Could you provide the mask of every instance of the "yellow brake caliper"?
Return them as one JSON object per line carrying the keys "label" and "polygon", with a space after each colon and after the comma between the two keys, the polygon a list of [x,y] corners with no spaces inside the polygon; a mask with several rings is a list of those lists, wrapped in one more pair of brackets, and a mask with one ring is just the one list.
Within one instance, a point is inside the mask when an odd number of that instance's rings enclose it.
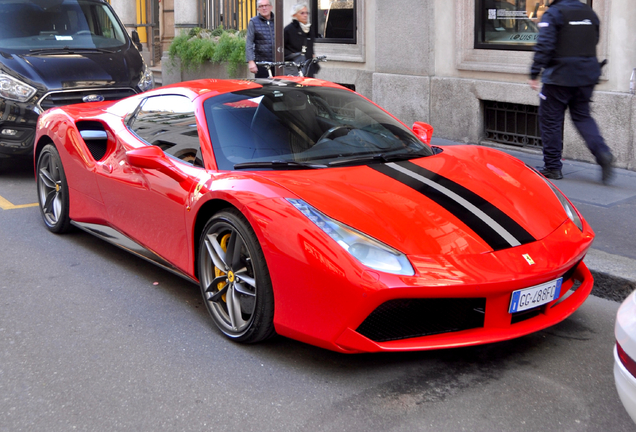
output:
{"label": "yellow brake caliper", "polygon": [[[221,238],[220,243],[221,248],[225,251],[227,251],[227,246],[230,238],[230,234],[226,234]],[[214,268],[215,276],[216,277],[218,277],[227,274],[215,266]],[[219,282],[217,285],[217,290],[221,290],[226,284],[226,282]],[[225,303],[226,301],[226,294],[223,294],[222,299]]]}

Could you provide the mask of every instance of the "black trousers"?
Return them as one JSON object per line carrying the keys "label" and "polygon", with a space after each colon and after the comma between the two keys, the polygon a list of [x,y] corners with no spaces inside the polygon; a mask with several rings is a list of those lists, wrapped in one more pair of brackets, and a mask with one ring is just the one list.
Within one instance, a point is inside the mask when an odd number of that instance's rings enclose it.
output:
{"label": "black trousers", "polygon": [[598,162],[599,156],[611,152],[600,133],[597,125],[590,113],[590,103],[594,85],[582,87],[568,87],[548,84],[544,84],[540,95],[539,120],[543,145],[543,152],[545,169],[561,170],[562,166],[563,138],[563,125],[566,108],[569,108],[572,121],[584,140],[587,146]]}
{"label": "black trousers", "polygon": [[267,68],[263,66],[257,65],[258,70],[256,74],[255,73],[255,78],[268,78],[269,76]]}

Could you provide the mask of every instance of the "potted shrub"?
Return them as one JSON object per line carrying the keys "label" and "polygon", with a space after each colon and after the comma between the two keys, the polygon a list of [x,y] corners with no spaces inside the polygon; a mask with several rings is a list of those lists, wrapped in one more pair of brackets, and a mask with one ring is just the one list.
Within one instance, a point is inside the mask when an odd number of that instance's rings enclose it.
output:
{"label": "potted shrub", "polygon": [[245,31],[224,30],[221,26],[212,31],[200,28],[194,28],[189,33],[175,37],[168,50],[168,61],[162,61],[162,69],[163,84],[203,78],[229,78],[246,77],[248,72],[245,60]]}

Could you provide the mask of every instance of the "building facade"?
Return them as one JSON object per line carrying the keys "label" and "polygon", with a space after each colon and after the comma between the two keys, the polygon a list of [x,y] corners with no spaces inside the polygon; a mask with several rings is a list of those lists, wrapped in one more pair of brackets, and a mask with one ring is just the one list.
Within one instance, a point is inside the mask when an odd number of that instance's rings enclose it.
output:
{"label": "building facade", "polygon": [[[539,149],[541,145],[536,118],[539,95],[528,86],[528,73],[533,54],[532,48],[537,34],[537,23],[546,7],[547,0],[307,0],[312,10],[312,21],[324,38],[316,47],[316,53],[329,56],[318,77],[347,85],[386,108],[408,125],[417,120],[429,122],[435,127],[435,136],[468,143],[498,144]],[[636,102],[630,90],[630,81],[636,62],[636,43],[633,29],[636,25],[636,4],[631,0],[580,0],[591,5],[601,19],[601,39],[596,51],[599,60],[608,59],[594,96],[593,113],[606,140],[616,157],[618,167],[636,170]],[[176,29],[211,23],[219,12],[219,0],[182,0],[174,5],[174,21]],[[570,120],[566,118],[564,130],[564,157],[579,160],[594,161]],[[289,10],[298,0],[283,0],[285,25],[290,21]],[[131,0],[111,0],[119,14],[118,3],[126,3]]]}

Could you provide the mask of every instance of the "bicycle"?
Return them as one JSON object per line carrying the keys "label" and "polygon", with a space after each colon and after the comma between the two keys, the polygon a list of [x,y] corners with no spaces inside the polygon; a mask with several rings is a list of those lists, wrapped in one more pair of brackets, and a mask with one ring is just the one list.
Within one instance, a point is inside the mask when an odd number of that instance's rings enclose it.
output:
{"label": "bicycle", "polygon": [[272,68],[279,67],[279,66],[296,67],[298,71],[300,77],[304,77],[308,71],[311,65],[320,62],[326,62],[327,59],[325,55],[312,58],[299,63],[290,61],[276,62],[270,62],[266,61],[256,62],[256,65],[265,67],[267,69],[269,78],[273,78]]}

